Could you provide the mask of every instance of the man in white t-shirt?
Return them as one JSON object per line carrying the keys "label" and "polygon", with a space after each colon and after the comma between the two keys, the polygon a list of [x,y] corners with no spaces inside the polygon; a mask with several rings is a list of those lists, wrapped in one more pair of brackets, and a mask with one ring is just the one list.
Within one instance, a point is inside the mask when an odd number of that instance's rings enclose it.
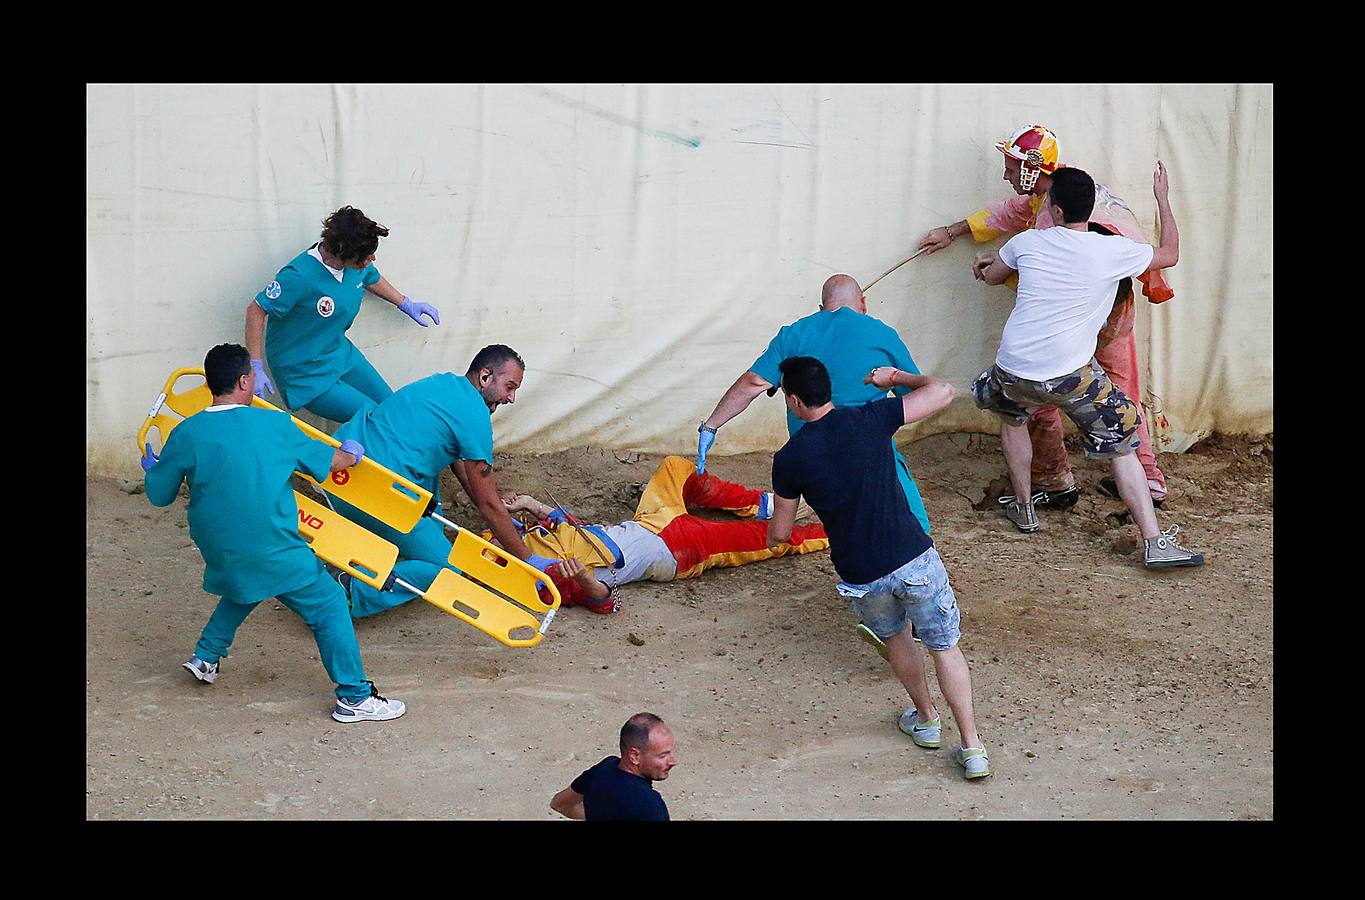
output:
{"label": "man in white t-shirt", "polygon": [[978,279],[998,285],[1017,272],[1019,283],[1015,306],[1004,328],[995,364],[977,377],[972,389],[977,406],[1003,416],[1002,441],[1016,500],[1006,505],[1006,514],[1022,532],[1033,532],[1041,527],[1033,507],[1030,479],[1032,448],[1026,424],[1030,410],[1055,405],[1075,423],[1084,441],[1086,457],[1111,459],[1119,492],[1145,538],[1145,565],[1155,568],[1202,565],[1203,557],[1180,546],[1175,539],[1178,528],[1160,532],[1144,469],[1135,455],[1140,414],[1135,403],[1115,387],[1094,357],[1098,333],[1109,315],[1120,279],[1175,265],[1179,255],[1178,232],[1168,199],[1169,181],[1159,160],[1153,179],[1160,220],[1161,244],[1157,249],[1121,236],[1098,234],[1087,228],[1096,195],[1093,179],[1081,169],[1064,168],[1053,175],[1048,212],[1057,227],[1021,232],[996,252],[979,253],[972,268]]}

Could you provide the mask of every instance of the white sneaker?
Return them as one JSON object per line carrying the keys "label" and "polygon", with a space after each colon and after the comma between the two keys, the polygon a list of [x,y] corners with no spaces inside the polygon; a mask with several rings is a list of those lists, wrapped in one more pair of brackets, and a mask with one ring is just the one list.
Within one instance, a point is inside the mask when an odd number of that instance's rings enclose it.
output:
{"label": "white sneaker", "polygon": [[911,707],[902,714],[898,722],[899,729],[913,740],[917,746],[928,749],[938,749],[941,745],[941,718],[936,718],[924,723],[918,722],[918,713],[915,707]]}
{"label": "white sneaker", "polygon": [[984,747],[972,748],[961,747],[956,753],[954,758],[958,765],[963,767],[965,778],[970,780],[990,776],[990,772],[988,756]]}
{"label": "white sneaker", "polygon": [[195,656],[181,665],[201,682],[212,684],[218,676],[219,668],[219,663],[208,663]]}
{"label": "white sneaker", "polygon": [[404,715],[406,705],[400,700],[391,700],[379,695],[372,682],[370,682],[372,695],[357,704],[339,698],[331,715],[337,722],[354,722],[366,720],[384,721],[394,719]]}

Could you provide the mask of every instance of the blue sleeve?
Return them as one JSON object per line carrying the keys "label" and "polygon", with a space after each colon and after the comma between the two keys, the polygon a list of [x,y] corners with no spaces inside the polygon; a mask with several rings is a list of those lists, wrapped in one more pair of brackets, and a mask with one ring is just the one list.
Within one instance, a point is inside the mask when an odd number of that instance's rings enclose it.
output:
{"label": "blue sleeve", "polygon": [[181,432],[178,428],[173,430],[163,446],[159,460],[144,476],[144,490],[149,501],[156,507],[167,507],[175,498],[187,474],[193,470],[193,458],[186,441],[178,438]]}
{"label": "blue sleeve", "polygon": [[666,804],[661,795],[654,792],[650,802],[650,808],[642,817],[642,821],[670,821],[670,819]]}
{"label": "blue sleeve", "polygon": [[799,499],[801,492],[794,479],[790,478],[790,465],[780,452],[774,456],[771,474],[771,481],[775,495],[791,500]]}
{"label": "blue sleeve", "polygon": [[869,410],[876,427],[890,437],[905,424],[903,400],[899,397],[894,397],[875,401],[868,404],[863,408]]}
{"label": "blue sleeve", "polygon": [[363,270],[361,278],[363,284],[369,286],[374,284],[381,280],[381,275],[377,268],[372,263]]}
{"label": "blue sleeve", "polygon": [[773,385],[779,384],[781,377],[779,365],[786,358],[783,350],[784,338],[790,326],[784,326],[770,342],[763,354],[750,366],[749,370]]}
{"label": "blue sleeve", "polygon": [[593,775],[600,763],[584,771],[570,784],[570,788],[577,793],[584,796],[589,790]]}
{"label": "blue sleeve", "polygon": [[484,417],[482,421],[471,425],[457,421],[454,424],[455,437],[459,445],[459,458],[463,460],[481,460],[493,465],[493,437],[490,418]]}
{"label": "blue sleeve", "polygon": [[295,461],[295,469],[308,475],[318,482],[325,480],[330,474],[334,448],[325,442],[308,437],[296,426],[287,414],[280,413],[271,417],[276,420],[275,427],[279,430],[281,439],[289,449]]}
{"label": "blue sleeve", "polygon": [[264,287],[255,297],[255,301],[269,316],[282,316],[288,313],[306,293],[302,278],[292,265],[287,265],[276,274],[275,278]]}

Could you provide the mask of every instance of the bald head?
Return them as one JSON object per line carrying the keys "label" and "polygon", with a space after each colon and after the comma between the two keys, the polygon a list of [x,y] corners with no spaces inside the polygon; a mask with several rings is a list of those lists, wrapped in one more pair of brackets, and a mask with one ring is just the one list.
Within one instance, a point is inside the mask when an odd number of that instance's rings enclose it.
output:
{"label": "bald head", "polygon": [[866,312],[865,300],[861,289],[855,279],[845,274],[836,274],[827,279],[822,288],[821,309],[831,311],[844,307],[849,307],[861,312]]}

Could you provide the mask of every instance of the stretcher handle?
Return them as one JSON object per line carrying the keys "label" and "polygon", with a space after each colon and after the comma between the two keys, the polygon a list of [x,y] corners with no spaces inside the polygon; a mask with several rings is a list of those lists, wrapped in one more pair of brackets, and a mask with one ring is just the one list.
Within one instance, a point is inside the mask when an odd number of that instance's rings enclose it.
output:
{"label": "stretcher handle", "polygon": [[[474,532],[455,523],[432,511],[430,518],[455,531],[458,536],[462,534],[489,549],[512,565],[518,566],[546,586],[553,598],[551,609],[545,614],[550,617],[561,604],[561,595],[549,574],[539,570],[504,549],[493,544]],[[548,621],[542,625],[542,630],[548,627]]]}

